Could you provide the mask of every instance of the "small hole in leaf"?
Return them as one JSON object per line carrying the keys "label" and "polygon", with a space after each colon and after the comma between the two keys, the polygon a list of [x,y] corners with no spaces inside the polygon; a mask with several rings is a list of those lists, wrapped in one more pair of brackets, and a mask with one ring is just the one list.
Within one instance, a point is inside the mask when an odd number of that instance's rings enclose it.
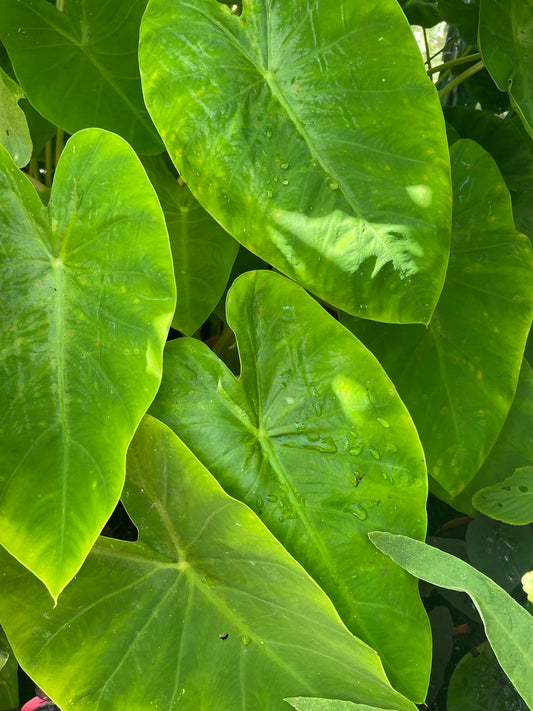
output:
{"label": "small hole in leaf", "polygon": [[520,492],[525,493],[527,493],[529,490],[530,489],[526,486],[522,485],[519,487]]}
{"label": "small hole in leaf", "polygon": [[219,634],[219,638],[222,640],[227,640],[229,636],[229,633],[226,632],[226,633]]}

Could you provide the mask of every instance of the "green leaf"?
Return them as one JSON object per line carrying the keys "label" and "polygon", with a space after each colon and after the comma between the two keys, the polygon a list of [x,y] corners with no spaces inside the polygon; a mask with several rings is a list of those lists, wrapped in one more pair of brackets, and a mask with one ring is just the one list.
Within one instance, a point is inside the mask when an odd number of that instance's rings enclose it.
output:
{"label": "green leaf", "polygon": [[500,484],[518,468],[533,465],[533,372],[525,359],[523,361],[515,397],[503,428],[492,450],[480,470],[466,488],[455,498],[449,499],[449,503],[456,508],[472,515],[477,515],[472,503],[472,497],[481,489]]}
{"label": "green leaf", "polygon": [[160,156],[143,160],[143,164],[153,185],[156,190],[164,212],[172,249],[177,290],[177,303],[172,325],[176,329],[191,337],[213,311],[220,299],[228,281],[238,248],[238,243],[203,209],[183,182],[178,182]]}
{"label": "green leaf", "polygon": [[393,561],[415,576],[438,586],[468,593],[481,615],[487,637],[501,666],[527,704],[533,706],[533,616],[490,579],[464,562],[446,553],[419,541],[399,535],[376,531],[369,533],[370,539],[379,550],[391,557]]}
{"label": "green leaf", "polygon": [[347,319],[347,323],[380,360],[395,384],[412,415],[424,445],[430,474],[450,496],[455,496],[472,480],[489,453],[502,429],[514,396],[533,307],[533,264],[529,240],[515,231],[510,198],[501,175],[490,155],[472,141],[458,141],[451,148],[454,194],[454,217],[452,249],[445,287],[432,320],[427,329],[419,326],[388,326]]}
{"label": "green leaf", "polygon": [[175,291],[170,250],[164,219],[155,194],[133,150],[118,136],[94,128],[71,137],[59,161],[48,209],[44,208],[31,185],[0,146],[0,220],[2,236],[0,263],[2,330],[0,338],[0,377],[4,407],[0,413],[0,481],[2,496],[0,539],[4,546],[46,584],[54,598],[58,595],[79,568],[117,502],[123,485],[126,449],[141,418],[157,390],[161,375],[162,350],[174,308]]}
{"label": "green leaf", "polygon": [[473,497],[473,505],[481,512],[495,519],[517,526],[533,523],[533,466],[527,466],[515,470],[511,476],[498,484],[480,489]]}
{"label": "green leaf", "polygon": [[18,705],[19,698],[18,695],[18,680],[17,676],[18,664],[15,658],[2,628],[0,626],[0,709],[12,709]]}
{"label": "green leaf", "polygon": [[451,200],[444,123],[434,86],[425,73],[419,49],[396,0],[329,3],[318,0],[296,0],[292,2],[247,0],[240,17],[215,0],[151,0],[141,27],[140,64],[147,106],[181,175],[201,204],[243,245],[323,299],[351,313],[384,321],[428,322],[442,286],[448,253]]}
{"label": "green leaf", "polygon": [[67,0],[64,13],[46,0],[0,0],[0,37],[7,49],[18,79],[29,100],[45,118],[71,133],[84,128],[96,126],[118,133],[131,143],[139,153],[154,154],[162,151],[161,142],[146,110],[142,95],[137,55],[140,22],[147,0],[118,0],[103,3],[99,0]]}
{"label": "green leaf", "polygon": [[418,25],[426,28],[430,28],[440,22],[441,18],[438,7],[438,0],[400,0],[400,3],[408,20],[411,25]]}
{"label": "green leaf", "polygon": [[447,711],[488,711],[528,711],[528,707],[523,702],[501,668],[489,644],[484,643],[464,656],[459,662],[453,673],[448,690],[447,701]]}
{"label": "green leaf", "polygon": [[513,107],[521,119],[528,133],[533,137],[533,77],[531,71],[533,60],[533,0],[481,0],[479,26],[479,47],[486,67],[500,90],[508,92]]}
{"label": "green leaf", "polygon": [[19,107],[18,102],[25,97],[19,86],[0,68],[0,144],[4,146],[11,155],[17,167],[23,167],[29,162],[32,152],[32,143],[24,111]]}
{"label": "green leaf", "polygon": [[455,25],[458,29],[461,36],[468,44],[477,45],[477,40],[479,17],[479,10],[480,0],[437,0],[438,8],[442,19],[449,24]]}
{"label": "green leaf", "polygon": [[226,319],[235,333],[241,360],[241,377],[237,379],[207,347],[196,339],[176,339],[165,348],[164,379],[150,412],[172,427],[232,496],[248,504],[329,595],[348,628],[377,650],[393,684],[406,695],[423,701],[430,672],[430,629],[413,580],[396,567],[385,565],[367,540],[367,532],[376,528],[400,531],[423,539],[425,531],[426,474],[423,453],[411,419],[382,368],[365,347],[294,283],[272,272],[244,273],[229,289]]}
{"label": "green leaf", "polygon": [[508,592],[512,591],[518,585],[523,574],[533,566],[533,530],[528,526],[520,526],[510,525],[482,516],[480,516],[469,523],[466,535],[466,545],[469,563],[486,575]]}
{"label": "green leaf", "polygon": [[4,552],[0,569],[0,614],[18,658],[28,672],[65,711],[124,710],[211,711],[215,708],[284,711],[283,697],[302,693],[321,696],[339,694],[350,700],[406,711],[416,711],[415,706],[390,688],[376,653],[347,631],[327,597],[247,507],[226,495],[210,474],[167,427],[148,416],[139,427],[128,454],[128,473],[123,500],[140,533],[136,543],[101,538],[78,575],[66,589],[55,608],[40,584]]}
{"label": "green leaf", "polygon": [[284,700],[299,711],[384,711],[377,707],[353,703],[349,701],[343,701],[328,699],[321,699],[305,697],[298,697],[294,698],[288,698]]}

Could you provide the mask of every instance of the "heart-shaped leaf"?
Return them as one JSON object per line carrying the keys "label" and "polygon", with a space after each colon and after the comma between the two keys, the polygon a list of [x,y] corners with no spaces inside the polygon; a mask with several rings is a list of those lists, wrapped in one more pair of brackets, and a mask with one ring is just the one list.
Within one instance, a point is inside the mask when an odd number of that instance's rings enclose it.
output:
{"label": "heart-shaped leaf", "polygon": [[414,705],[391,689],[376,653],[347,631],[327,597],[246,506],[228,497],[205,468],[167,427],[152,418],[144,419],[129,450],[124,502],[139,530],[138,543],[100,539],[74,581],[66,589],[55,608],[39,582],[2,551],[0,581],[0,614],[14,649],[22,665],[64,711],[145,711],[150,708],[172,711],[211,711],[215,708],[284,711],[283,697],[300,693],[319,695],[341,694],[348,699],[406,711],[416,711]]}
{"label": "heart-shaped leaf", "polygon": [[32,152],[32,143],[24,111],[19,107],[19,101],[24,98],[24,94],[18,85],[0,68],[0,143],[8,150],[17,166],[23,168],[30,160]]}
{"label": "heart-shaped leaf", "polygon": [[411,419],[382,368],[366,348],[298,286],[272,271],[243,274],[230,288],[227,303],[227,321],[236,334],[243,374],[238,380],[207,346],[195,339],[179,339],[166,344],[163,384],[150,411],[173,428],[231,495],[247,503],[330,596],[346,625],[378,651],[393,685],[411,698],[424,700],[430,669],[430,629],[413,580],[395,566],[384,566],[365,536],[373,528],[406,532],[422,539],[425,529],[426,472],[422,450]]}
{"label": "heart-shaped leaf", "polygon": [[497,440],[510,408],[515,392],[533,308],[533,262],[529,240],[515,231],[509,194],[495,163],[488,153],[473,141],[463,140],[455,143],[451,149],[454,192],[454,216],[452,249],[445,287],[429,327],[409,326],[388,326],[346,318],[346,322],[380,360],[410,410],[424,445],[430,473],[448,496],[455,496],[472,480]]}
{"label": "heart-shaped leaf", "polygon": [[124,479],[126,449],[141,418],[157,390],[161,375],[162,350],[175,305],[175,289],[167,231],[156,195],[132,149],[120,137],[94,128],[76,134],[68,143],[59,162],[48,208],[44,208],[31,185],[0,146],[1,245],[0,263],[2,331],[0,338],[0,373],[3,401],[0,418],[1,543],[46,584],[53,596],[57,596],[79,568],[119,498]]}
{"label": "heart-shaped leaf", "polygon": [[162,152],[161,142],[147,112],[142,95],[137,56],[140,22],[147,0],[115,0],[103,3],[99,0],[67,0],[64,13],[47,0],[0,0],[0,38],[7,49],[18,79],[29,100],[46,119],[72,133],[84,128],[96,126],[117,132],[129,141],[140,153],[149,154]]}
{"label": "heart-shaped leaf", "polygon": [[481,0],[479,20],[479,46],[484,62],[494,81],[501,91],[508,91],[512,106],[520,117],[527,131],[533,138],[533,76],[531,70],[533,62],[533,0]]}
{"label": "heart-shaped leaf", "polygon": [[143,159],[143,164],[153,185],[156,190],[164,212],[169,234],[174,263],[177,291],[176,309],[172,323],[173,328],[191,336],[205,321],[219,302],[226,286],[237,254],[238,244],[203,208],[193,196],[187,186],[174,177],[162,157]]}
{"label": "heart-shaped leaf", "polygon": [[384,321],[428,322],[441,289],[448,255],[451,199],[448,159],[442,113],[433,85],[425,73],[420,52],[396,0],[330,3],[319,0],[273,1],[245,0],[241,17],[232,13],[228,6],[215,0],[150,0],[141,28],[140,65],[147,106],[181,175],[204,207],[242,244],[321,297],[349,312]]}
{"label": "heart-shaped leaf", "polygon": [[497,484],[479,490],[473,497],[473,505],[481,512],[495,519],[517,526],[533,523],[533,466],[526,466],[518,469],[508,478]]}
{"label": "heart-shaped leaf", "polygon": [[490,579],[463,561],[422,542],[399,535],[376,531],[369,534],[370,539],[376,547],[412,574],[435,585],[464,592],[469,595],[479,611],[483,621],[487,637],[501,666],[522,697],[529,706],[533,705],[533,616],[495,583]]}

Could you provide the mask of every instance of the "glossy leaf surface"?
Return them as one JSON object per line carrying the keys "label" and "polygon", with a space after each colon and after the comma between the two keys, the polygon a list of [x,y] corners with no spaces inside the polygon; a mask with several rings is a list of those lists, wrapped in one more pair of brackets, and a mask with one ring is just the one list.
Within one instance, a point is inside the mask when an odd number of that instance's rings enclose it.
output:
{"label": "glossy leaf surface", "polygon": [[531,70],[533,63],[533,0],[481,0],[479,22],[479,46],[484,62],[494,81],[502,91],[508,91],[513,107],[522,120],[527,131],[533,138],[533,76]]}
{"label": "glossy leaf surface", "polygon": [[215,711],[246,709],[280,711],[286,708],[282,697],[302,693],[324,696],[336,693],[354,701],[379,703],[382,707],[410,711],[416,707],[390,688],[376,653],[348,632],[325,595],[247,507],[227,496],[205,468],[164,424],[147,417],[138,429],[128,454],[128,474],[123,500],[140,533],[136,543],[100,538],[79,574],[63,593],[56,608],[38,582],[4,552],[0,576],[0,613],[15,652],[27,670],[64,711],[145,711],[149,708],[171,711]]}
{"label": "glossy leaf surface", "polygon": [[509,194],[494,161],[481,147],[471,141],[459,141],[452,146],[452,173],[454,189],[454,219],[452,249],[445,287],[429,327],[407,326],[387,326],[360,321],[346,321],[354,331],[380,360],[410,410],[424,445],[430,474],[449,495],[455,496],[472,480],[493,446],[503,426],[514,396],[527,335],[531,321],[533,298],[533,265],[529,240],[515,231]]}
{"label": "glossy leaf surface", "polygon": [[18,79],[29,100],[46,119],[72,133],[81,129],[95,126],[119,133],[142,154],[160,153],[163,147],[145,107],[142,95],[137,56],[140,20],[146,5],[146,0],[115,0],[109,3],[98,0],[67,0],[64,13],[46,0],[0,0],[0,37],[7,49]]}
{"label": "glossy leaf surface", "polygon": [[426,476],[422,450],[410,417],[378,362],[358,341],[297,285],[272,272],[254,272],[242,275],[229,290],[226,319],[236,335],[241,361],[241,377],[237,379],[207,346],[195,339],[179,339],[166,344],[164,378],[151,412],[172,427],[232,496],[246,502],[329,595],[347,626],[380,652],[391,682],[412,698],[423,700],[428,683],[430,632],[414,581],[397,567],[384,565],[365,536],[373,528],[406,532],[423,539],[425,530]]}
{"label": "glossy leaf surface", "polygon": [[291,706],[299,711],[384,711],[373,706],[358,704],[348,701],[343,701],[328,699],[323,699],[303,697],[285,699]]}
{"label": "glossy leaf surface", "polygon": [[368,535],[378,549],[415,576],[439,586],[468,593],[479,611],[483,621],[487,637],[501,666],[527,704],[533,705],[533,616],[490,579],[464,562],[446,553],[419,541],[399,535],[376,531]]}
{"label": "glossy leaf surface", "polygon": [[0,377],[3,407],[0,414],[1,543],[44,582],[55,597],[79,568],[117,502],[124,480],[126,449],[141,418],[157,390],[161,375],[162,350],[174,308],[175,291],[168,237],[157,198],[133,150],[119,137],[94,128],[76,134],[68,143],[58,165],[48,208],[44,208],[33,188],[2,147],[0,180],[2,248],[0,258],[2,332],[0,343]]}
{"label": "glossy leaf surface", "polygon": [[527,466],[515,470],[512,476],[497,484],[479,490],[473,498],[473,504],[481,512],[495,519],[517,526],[533,523],[533,466]]}
{"label": "glossy leaf surface", "polygon": [[172,327],[191,337],[212,312],[218,303],[226,286],[239,245],[203,208],[194,197],[186,185],[176,179],[160,157],[142,160],[149,177],[157,192],[165,215],[173,257],[177,291],[177,302]]}
{"label": "glossy leaf surface", "polygon": [[316,0],[275,1],[247,0],[240,17],[215,0],[150,0],[141,28],[140,63],[147,106],[178,170],[202,205],[242,244],[322,298],[348,312],[384,321],[428,322],[442,286],[449,248],[450,193],[448,159],[442,115],[435,90],[426,74],[417,44],[396,0],[327,3]]}
{"label": "glossy leaf surface", "polygon": [[25,96],[19,87],[0,67],[0,143],[9,151],[17,167],[23,167],[29,162],[32,152],[32,143],[26,119],[23,111],[19,105],[19,101]]}
{"label": "glossy leaf surface", "polygon": [[484,464],[471,482],[456,498],[449,502],[458,509],[466,512],[475,515],[477,510],[472,502],[472,497],[481,489],[500,484],[514,473],[517,468],[533,465],[533,372],[527,361],[523,361],[515,397],[503,428],[494,446]]}
{"label": "glossy leaf surface", "polygon": [[488,643],[483,643],[480,647],[465,655],[459,662],[450,681],[447,698],[447,711],[488,711],[528,711],[528,708],[518,694],[501,668],[495,656]]}

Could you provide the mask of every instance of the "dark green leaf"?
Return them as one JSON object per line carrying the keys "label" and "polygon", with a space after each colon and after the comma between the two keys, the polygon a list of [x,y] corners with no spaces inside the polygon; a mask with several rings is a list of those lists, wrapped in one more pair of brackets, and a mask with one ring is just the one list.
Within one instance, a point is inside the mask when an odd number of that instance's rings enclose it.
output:
{"label": "dark green leaf", "polygon": [[[533,523],[533,466],[527,466],[518,469],[508,478],[497,484],[479,490],[473,497],[473,504],[478,510],[494,519],[518,526]],[[533,565],[533,553],[530,561]],[[531,542],[533,546],[533,534]]]}
{"label": "dark green leaf", "polygon": [[0,709],[12,709],[18,705],[18,681],[17,676],[18,664],[15,658],[2,628],[0,626]]}
{"label": "dark green leaf", "polygon": [[486,67],[501,91],[508,91],[511,102],[528,132],[533,138],[533,76],[531,69],[533,62],[533,0],[482,0],[480,10],[479,35],[479,46]]}
{"label": "dark green leaf", "polygon": [[370,539],[378,549],[387,555],[413,575],[439,586],[463,591],[469,594],[479,611],[483,620],[487,637],[501,666],[527,704],[533,705],[533,616],[490,579],[466,563],[422,542],[399,535],[377,531],[369,534]]}
{"label": "dark green leaf", "polygon": [[0,412],[0,480],[2,496],[0,535],[2,544],[45,583],[56,597],[78,569],[117,502],[123,485],[126,449],[141,418],[157,390],[161,375],[162,350],[174,308],[175,291],[171,257],[163,215],[155,194],[133,150],[120,137],[94,128],[76,134],[68,143],[59,162],[48,208],[43,207],[34,189],[0,145],[0,216],[2,239],[0,254],[2,332],[0,339],[0,375],[3,407]]}
{"label": "dark green leaf", "polygon": [[29,162],[32,152],[32,144],[27,122],[23,111],[19,105],[19,101],[25,96],[18,85],[0,68],[0,143],[8,150],[17,166],[22,168]]}
{"label": "dark green leaf", "polygon": [[479,16],[479,10],[480,0],[437,0],[438,8],[443,20],[450,24],[455,25],[458,29],[462,38],[469,44],[473,45],[477,45],[477,39]]}
{"label": "dark green leaf", "polygon": [[459,141],[452,146],[452,175],[454,187],[454,217],[452,251],[445,286],[433,318],[428,328],[416,326],[388,326],[347,319],[348,324],[381,361],[410,410],[424,445],[430,474],[450,496],[456,495],[472,480],[493,446],[503,426],[515,393],[525,343],[531,320],[533,300],[533,266],[530,241],[514,229],[510,198],[504,182],[492,158],[478,145],[470,141]]}
{"label": "dark green leaf", "polygon": [[441,16],[438,7],[438,0],[399,0],[408,20],[411,25],[418,25],[427,28],[432,27],[441,21]]}
{"label": "dark green leaf", "polygon": [[117,0],[103,3],[99,0],[67,0],[65,12],[61,12],[46,0],[0,0],[0,37],[7,49],[18,79],[29,100],[45,118],[71,133],[83,128],[96,126],[119,133],[131,143],[139,153],[148,154],[161,152],[163,147],[144,105],[139,74],[137,55],[140,22],[147,0]]}
{"label": "dark green leaf", "polygon": [[143,159],[143,164],[156,190],[164,212],[169,234],[173,257],[177,291],[177,301],[172,327],[190,336],[204,323],[219,301],[226,285],[237,253],[238,244],[200,205],[185,184],[178,182],[161,157]]}
{"label": "dark green leaf", "polygon": [[56,608],[40,583],[2,550],[0,573],[0,614],[20,663],[64,711],[148,711],[203,711],[248,709],[255,711],[284,711],[283,697],[302,693],[323,696],[339,694],[350,700],[405,711],[416,711],[414,705],[390,688],[376,653],[347,631],[327,597],[247,507],[225,495],[209,473],[169,429],[152,418],[144,419],[128,452],[128,473],[123,500],[139,531],[138,543],[100,539],[77,576],[60,597]]}
{"label": "dark green leaf", "polygon": [[152,0],[142,21],[140,61],[147,105],[177,168],[199,201],[242,244],[325,300],[349,312],[384,321],[428,322],[441,289],[449,247],[450,196],[448,160],[442,114],[432,82],[426,75],[418,47],[396,0],[341,1],[336,3],[302,0],[268,2],[248,0],[240,17],[215,0]]}
{"label": "dark green leaf", "polygon": [[236,335],[241,361],[241,377],[237,379],[205,345],[194,339],[178,339],[166,345],[163,384],[150,411],[173,428],[231,495],[245,502],[260,515],[268,527],[327,592],[348,627],[379,651],[393,685],[411,697],[423,701],[429,676],[429,629],[414,582],[395,566],[384,566],[365,536],[373,528],[406,532],[422,539],[425,529],[426,470],[418,437],[408,413],[378,362],[355,338],[294,283],[272,272],[255,272],[242,275],[229,290],[226,319]]}
{"label": "dark green leaf", "polygon": [[447,711],[528,711],[528,708],[518,694],[501,668],[489,644],[485,643],[478,648],[466,654],[459,662],[450,681],[447,699]]}

